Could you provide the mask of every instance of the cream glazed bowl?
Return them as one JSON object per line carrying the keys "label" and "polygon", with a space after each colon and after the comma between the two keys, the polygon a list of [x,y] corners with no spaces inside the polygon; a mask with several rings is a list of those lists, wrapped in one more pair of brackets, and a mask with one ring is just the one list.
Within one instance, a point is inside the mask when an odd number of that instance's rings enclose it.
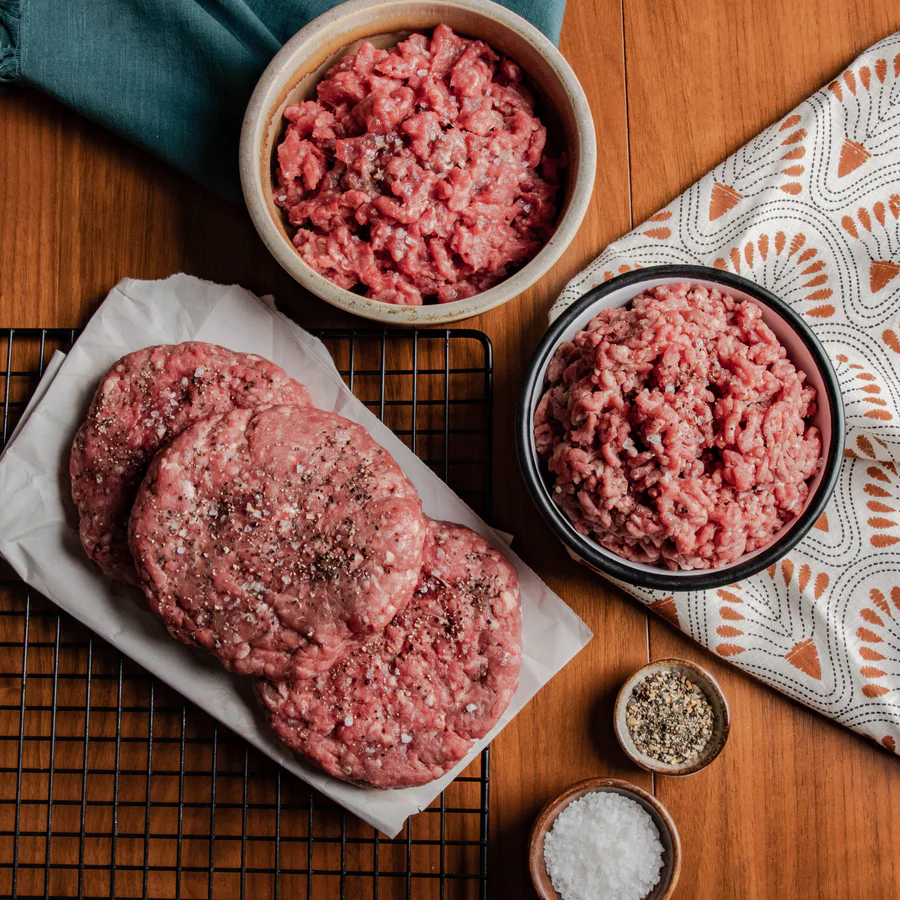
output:
{"label": "cream glazed bowl", "polygon": [[[572,240],[589,206],[596,168],[596,139],[589,105],[574,72],[552,42],[526,20],[491,0],[349,0],[312,21],[285,44],[263,73],[251,97],[242,126],[239,160],[243,193],[252,220],[265,245],[284,269],[302,286],[333,305],[357,315],[388,324],[417,326],[449,323],[472,317],[512,300],[549,271]],[[365,39],[382,48],[390,48],[413,32],[427,32],[443,22],[463,37],[481,39],[519,64],[537,100],[537,113],[548,129],[548,144],[566,153],[568,160],[559,218],[551,239],[530,262],[494,287],[469,298],[448,303],[412,307],[383,303],[339,287],[306,265],[291,242],[293,230],[273,198],[277,148],[285,133],[284,111],[287,106],[314,97],[316,88],[328,69],[347,54],[354,53]]]}

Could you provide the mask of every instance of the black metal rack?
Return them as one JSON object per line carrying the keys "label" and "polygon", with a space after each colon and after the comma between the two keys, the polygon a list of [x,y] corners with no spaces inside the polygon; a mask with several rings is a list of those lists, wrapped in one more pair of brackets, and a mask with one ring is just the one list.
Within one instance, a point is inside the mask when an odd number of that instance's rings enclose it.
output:
{"label": "black metal rack", "polygon": [[[0,897],[146,898],[215,897],[430,898],[487,897],[488,750],[425,811],[412,818],[397,839],[389,840],[282,770],[19,581],[4,562],[0,567]],[[479,513],[490,516],[492,361],[489,339],[475,331],[340,330],[320,332],[348,386]],[[0,395],[3,399],[2,442],[6,442],[55,349],[68,349],[78,332],[58,329],[0,330]]]}

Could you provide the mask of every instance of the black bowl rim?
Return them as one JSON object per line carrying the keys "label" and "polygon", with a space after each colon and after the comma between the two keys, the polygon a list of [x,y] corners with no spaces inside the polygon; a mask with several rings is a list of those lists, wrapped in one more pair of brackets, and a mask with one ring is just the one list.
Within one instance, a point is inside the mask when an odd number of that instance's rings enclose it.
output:
{"label": "black bowl rim", "polygon": [[[615,277],[591,289],[571,305],[556,319],[540,341],[526,369],[516,417],[516,442],[520,467],[529,492],[545,520],[559,539],[582,560],[602,573],[635,587],[676,592],[716,589],[750,577],[778,562],[806,536],[823,512],[834,490],[841,468],[845,435],[845,419],[843,401],[837,376],[829,357],[807,322],[784,301],[767,289],[741,276],[711,267],[686,264],[673,264],[640,268]],[[745,293],[774,309],[792,328],[807,347],[822,377],[830,409],[832,425],[831,439],[825,455],[823,476],[817,492],[803,513],[781,540],[777,539],[760,554],[743,563],[712,570],[699,570],[696,575],[674,576],[664,569],[654,572],[641,571],[623,559],[609,557],[601,553],[572,527],[570,521],[549,497],[534,446],[530,399],[542,388],[546,367],[564,332],[575,318],[609,293],[620,288],[660,278],[676,281],[712,281]]]}

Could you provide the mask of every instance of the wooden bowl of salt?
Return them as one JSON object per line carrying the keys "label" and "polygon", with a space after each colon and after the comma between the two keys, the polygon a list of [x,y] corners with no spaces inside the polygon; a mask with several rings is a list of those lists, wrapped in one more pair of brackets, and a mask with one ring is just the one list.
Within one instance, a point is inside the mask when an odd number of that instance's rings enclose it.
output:
{"label": "wooden bowl of salt", "polygon": [[[563,900],[570,896],[578,896],[576,892],[559,893],[555,887],[545,859],[545,842],[558,818],[570,805],[595,792],[618,794],[638,804],[649,817],[658,832],[662,853],[661,866],[657,880],[641,900],[668,900],[674,892],[680,874],[681,862],[680,838],[674,822],[665,807],[652,795],[635,785],[618,779],[594,778],[572,785],[546,804],[537,817],[531,832],[529,852],[529,868],[535,890],[542,900]],[[587,814],[578,831],[585,833],[594,827],[602,830],[604,823],[592,821]],[[595,883],[584,888],[594,892],[586,895],[602,897],[602,885]],[[566,866],[565,855],[556,852],[556,866]],[[620,835],[627,829],[627,823],[617,822]],[[580,867],[582,856],[571,859],[571,865]],[[623,860],[623,869],[629,867],[633,860]],[[580,874],[582,880],[587,876],[583,870]],[[578,880],[579,874],[573,873],[573,880]],[[597,834],[602,841],[603,834]]]}

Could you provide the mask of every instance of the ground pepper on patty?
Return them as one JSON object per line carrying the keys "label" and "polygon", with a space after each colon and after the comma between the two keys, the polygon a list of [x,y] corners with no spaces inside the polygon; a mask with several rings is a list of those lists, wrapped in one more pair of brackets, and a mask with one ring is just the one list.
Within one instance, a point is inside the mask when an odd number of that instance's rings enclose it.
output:
{"label": "ground pepper on patty", "polygon": [[309,407],[313,404],[305,387],[287,376],[281,368],[259,356],[201,342],[188,342],[180,344],[151,346],[123,356],[103,376],[87,416],[76,435],[70,457],[72,495],[79,512],[81,541],[87,554],[111,578],[137,584],[138,579],[127,541],[128,522],[134,498],[155,453],[174,437],[198,421],[239,408],[261,409],[280,402]]}
{"label": "ground pepper on patty", "polygon": [[328,667],[347,639],[381,630],[410,599],[419,576],[427,527],[417,492],[396,463],[361,426],[333,413],[311,408],[276,406],[261,413],[242,409],[196,424],[158,453],[137,496],[130,523],[131,548],[150,607],[163,618],[174,638],[207,648],[232,672],[291,680]]}
{"label": "ground pepper on patty", "polygon": [[518,577],[514,567],[501,553],[469,528],[444,522],[432,522],[418,585],[408,606],[398,612],[381,633],[349,642],[329,670],[289,684],[258,680],[254,689],[274,735],[299,755],[337,778],[380,788],[394,788],[424,784],[444,774],[464,757],[473,742],[494,727],[516,691],[521,663],[521,616]]}

